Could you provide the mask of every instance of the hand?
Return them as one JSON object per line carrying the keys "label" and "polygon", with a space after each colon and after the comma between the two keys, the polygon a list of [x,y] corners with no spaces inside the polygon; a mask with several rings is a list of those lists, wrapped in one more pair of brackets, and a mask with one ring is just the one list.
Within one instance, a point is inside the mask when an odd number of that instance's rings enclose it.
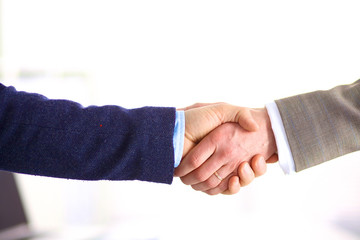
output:
{"label": "hand", "polygon": [[[274,163],[278,161],[278,155],[274,153],[269,159],[265,161],[264,157],[260,155],[257,155],[253,157],[250,163],[246,162],[242,162],[239,167],[237,171],[238,171],[238,176],[232,176],[229,180],[228,185],[228,189],[221,194],[232,195],[238,193],[240,190],[240,188],[248,185],[257,177],[264,175],[266,172],[267,167],[267,163]],[[222,190],[214,188],[215,189],[208,190],[209,194],[214,193],[220,192]]]}
{"label": "hand", "polygon": [[185,184],[190,185],[196,190],[203,191],[209,194],[215,194],[223,192],[228,189],[228,184],[229,180],[232,176],[237,175],[237,170],[241,162],[248,161],[256,154],[261,154],[267,159],[275,153],[276,149],[275,139],[271,127],[270,121],[265,108],[257,110],[252,109],[248,115],[253,117],[259,125],[259,130],[255,132],[249,132],[240,127],[239,124],[228,123],[224,124],[217,128],[209,134],[189,153],[184,157],[179,167],[175,170],[177,174]]}
{"label": "hand", "polygon": [[[183,157],[201,140],[210,132],[217,127],[224,123],[228,122],[232,122],[237,123],[243,128],[248,131],[254,131],[258,130],[259,126],[258,125],[252,116],[249,108],[234,106],[226,103],[204,104],[199,103],[180,110],[185,110],[185,133],[184,144]],[[177,174],[177,171],[174,172]]]}

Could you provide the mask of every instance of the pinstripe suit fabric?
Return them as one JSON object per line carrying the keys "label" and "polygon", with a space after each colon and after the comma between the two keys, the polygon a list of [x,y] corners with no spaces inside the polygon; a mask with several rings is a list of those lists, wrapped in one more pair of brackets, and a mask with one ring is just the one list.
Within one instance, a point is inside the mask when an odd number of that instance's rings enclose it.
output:
{"label": "pinstripe suit fabric", "polygon": [[318,91],[295,96],[275,101],[278,107],[282,118],[294,160],[297,172],[316,165],[349,153],[360,150],[360,79],[354,83],[349,85],[339,86],[327,91]]}

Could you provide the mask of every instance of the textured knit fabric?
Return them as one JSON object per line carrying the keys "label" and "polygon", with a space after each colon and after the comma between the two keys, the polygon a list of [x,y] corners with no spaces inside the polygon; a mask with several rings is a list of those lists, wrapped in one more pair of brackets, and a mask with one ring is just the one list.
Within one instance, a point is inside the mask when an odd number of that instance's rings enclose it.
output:
{"label": "textured knit fabric", "polygon": [[40,95],[17,91],[12,87],[6,87],[0,84],[0,169],[14,172],[71,179],[92,180],[138,180],[165,183],[171,184],[173,178],[174,160],[173,138],[175,119],[175,108],[147,107],[136,109],[126,109],[116,106],[91,107],[84,108],[79,104],[65,100],[50,100]]}
{"label": "textured knit fabric", "polygon": [[296,172],[352,152],[360,150],[360,79],[358,81],[350,85],[339,86],[327,91],[318,91],[275,101],[278,107],[282,118],[296,167]]}

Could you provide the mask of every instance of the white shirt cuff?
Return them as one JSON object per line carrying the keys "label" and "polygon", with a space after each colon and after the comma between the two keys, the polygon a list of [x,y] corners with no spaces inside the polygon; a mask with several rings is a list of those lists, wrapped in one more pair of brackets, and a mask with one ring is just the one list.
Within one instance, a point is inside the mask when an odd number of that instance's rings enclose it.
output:
{"label": "white shirt cuff", "polygon": [[279,161],[280,166],[285,174],[288,174],[295,173],[295,165],[293,157],[291,151],[290,147],[285,130],[279,110],[275,102],[273,102],[268,104],[267,103],[266,107],[271,123],[277,146]]}

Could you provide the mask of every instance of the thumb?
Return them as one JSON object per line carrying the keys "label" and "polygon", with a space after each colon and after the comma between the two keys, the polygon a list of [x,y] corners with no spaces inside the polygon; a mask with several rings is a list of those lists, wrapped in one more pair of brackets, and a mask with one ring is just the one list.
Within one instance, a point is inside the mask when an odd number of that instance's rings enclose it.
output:
{"label": "thumb", "polygon": [[228,109],[225,110],[224,117],[224,122],[235,122],[239,123],[240,126],[246,130],[251,132],[259,130],[259,126],[255,120],[251,113],[251,109],[249,108],[232,106],[230,105]]}

